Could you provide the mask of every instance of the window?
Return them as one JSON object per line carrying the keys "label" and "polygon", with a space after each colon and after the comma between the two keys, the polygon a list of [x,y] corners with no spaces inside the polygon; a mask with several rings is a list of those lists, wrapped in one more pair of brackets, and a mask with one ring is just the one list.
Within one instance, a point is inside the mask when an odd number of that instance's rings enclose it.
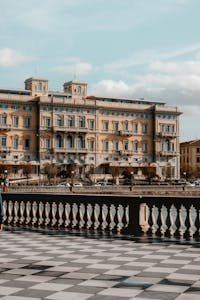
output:
{"label": "window", "polygon": [[70,128],[74,127],[74,117],[70,116],[68,116],[67,124],[68,128]]}
{"label": "window", "polygon": [[133,146],[133,150],[134,152],[138,152],[138,141],[134,141]]}
{"label": "window", "polygon": [[0,137],[0,146],[5,147],[6,147],[7,143],[7,138],[5,137]]}
{"label": "window", "polygon": [[18,149],[19,144],[19,140],[18,136],[14,136],[13,141],[13,147],[14,149]]}
{"label": "window", "polygon": [[124,131],[128,131],[128,122],[127,121],[123,123],[123,129]]}
{"label": "window", "polygon": [[30,148],[30,138],[25,138],[24,143],[24,148],[25,150],[29,150]]}
{"label": "window", "polygon": [[46,127],[50,127],[51,125],[51,121],[50,117],[44,117],[44,126]]}
{"label": "window", "polygon": [[79,116],[79,128],[85,128],[85,117]]}
{"label": "window", "polygon": [[117,146],[119,146],[119,142],[115,140],[114,142],[113,140],[113,149],[114,151],[118,151],[119,147]]}
{"label": "window", "polygon": [[46,149],[50,149],[51,145],[51,142],[49,137],[48,137],[44,139],[44,148]]}
{"label": "window", "polygon": [[90,139],[92,140],[88,140],[88,150],[93,151],[94,149],[94,140]]}
{"label": "window", "polygon": [[62,148],[63,146],[63,140],[61,136],[59,135],[57,135],[56,138],[56,148]]}
{"label": "window", "polygon": [[67,137],[67,149],[72,149],[74,147],[73,140],[72,136],[70,135],[68,136]]}
{"label": "window", "polygon": [[77,141],[77,148],[79,149],[83,149],[84,147],[84,141],[82,136],[78,136]]}
{"label": "window", "polygon": [[2,114],[0,117],[1,126],[2,125],[7,125],[7,115],[6,114]]}
{"label": "window", "polygon": [[103,129],[104,131],[108,131],[109,129],[109,121],[103,121]]}
{"label": "window", "polygon": [[57,116],[56,121],[56,126],[61,127],[63,126],[63,120],[61,116]]}
{"label": "window", "polygon": [[24,127],[26,128],[30,128],[31,124],[31,118],[29,116],[25,116],[27,117],[24,117]]}
{"label": "window", "polygon": [[148,149],[148,143],[147,142],[143,142],[142,147],[142,151],[143,153],[147,153]]}
{"label": "window", "polygon": [[199,163],[200,163],[200,157],[196,157],[196,162]]}
{"label": "window", "polygon": [[196,153],[200,153],[200,148],[198,148],[200,147],[196,148]]}
{"label": "window", "polygon": [[29,105],[24,105],[23,110],[26,111],[31,111],[32,109],[33,108]]}
{"label": "window", "polygon": [[12,123],[13,127],[16,127],[17,128],[19,124],[19,117],[17,116],[13,116],[12,119]]}
{"label": "window", "polygon": [[109,141],[103,141],[103,150],[107,152],[109,149]]}
{"label": "window", "polygon": [[136,133],[138,132],[138,125],[139,124],[135,123],[133,125],[133,132]]}
{"label": "window", "polygon": [[113,129],[115,132],[119,130],[119,122],[114,122],[113,125]]}
{"label": "window", "polygon": [[147,125],[148,124],[144,123],[142,125],[142,133],[147,133]]}
{"label": "window", "polygon": [[128,150],[128,140],[124,140],[123,143],[123,150],[126,151]]}
{"label": "window", "polygon": [[88,120],[88,125],[89,129],[94,129],[94,120]]}
{"label": "window", "polygon": [[10,107],[14,110],[19,110],[20,108],[20,106],[18,105],[14,105]]}

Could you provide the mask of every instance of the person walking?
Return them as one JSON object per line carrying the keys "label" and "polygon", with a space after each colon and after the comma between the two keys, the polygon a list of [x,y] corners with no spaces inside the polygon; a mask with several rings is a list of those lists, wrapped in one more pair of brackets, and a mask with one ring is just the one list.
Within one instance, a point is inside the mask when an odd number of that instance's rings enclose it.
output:
{"label": "person walking", "polygon": [[3,202],[1,192],[0,194],[0,231],[4,230],[3,229]]}

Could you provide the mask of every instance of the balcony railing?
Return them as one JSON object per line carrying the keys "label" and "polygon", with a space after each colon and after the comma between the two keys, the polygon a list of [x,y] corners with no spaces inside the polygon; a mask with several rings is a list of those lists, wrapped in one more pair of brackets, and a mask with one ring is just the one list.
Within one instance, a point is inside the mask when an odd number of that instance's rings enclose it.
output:
{"label": "balcony railing", "polygon": [[157,136],[160,137],[168,137],[171,138],[169,137],[174,138],[178,136],[176,132],[171,132],[164,131],[160,132],[157,132]]}
{"label": "balcony railing", "polygon": [[11,130],[11,125],[9,124],[0,124],[0,130],[7,130],[5,131]]}
{"label": "balcony railing", "polygon": [[144,235],[152,237],[160,237],[183,238],[188,239],[192,238],[199,239],[200,227],[200,205],[199,196],[166,196],[139,196],[127,195],[69,194],[51,194],[3,193],[4,215],[4,224],[25,227],[37,227],[42,228],[89,230],[100,232],[118,233],[139,236]]}
{"label": "balcony railing", "polygon": [[171,157],[176,156],[179,154],[178,152],[174,151],[161,151],[159,152],[160,156],[166,156],[170,157],[171,155]]}

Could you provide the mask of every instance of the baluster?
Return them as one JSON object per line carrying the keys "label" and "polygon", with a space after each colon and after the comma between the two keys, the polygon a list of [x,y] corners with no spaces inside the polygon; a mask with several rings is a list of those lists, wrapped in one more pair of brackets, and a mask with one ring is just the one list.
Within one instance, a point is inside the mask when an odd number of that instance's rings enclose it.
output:
{"label": "baluster", "polygon": [[91,207],[92,210],[90,219],[91,223],[90,229],[95,230],[95,204],[93,203],[92,202]]}
{"label": "baluster", "polygon": [[25,203],[25,225],[28,225],[29,223],[30,210],[29,209],[30,203],[31,202],[27,201]]}
{"label": "baluster", "polygon": [[114,223],[112,228],[112,232],[116,233],[118,230],[117,231],[118,225],[118,204],[113,204],[113,209],[114,207],[113,211],[114,215],[112,218],[112,222]]}
{"label": "baluster", "polygon": [[147,231],[147,235],[152,235],[153,233],[153,224],[154,226],[153,219],[153,205],[152,203],[148,203],[149,212],[148,221],[148,225],[149,227]]}
{"label": "baluster", "polygon": [[88,213],[87,209],[88,205],[87,203],[82,204],[84,205],[84,206],[83,210],[84,208],[83,216],[83,224],[82,229],[87,229],[88,223]]}
{"label": "baluster", "polygon": [[166,224],[167,228],[165,232],[165,236],[167,237],[171,237],[172,233],[171,232],[171,225],[172,227],[171,218],[171,204],[167,203],[166,202],[166,206],[165,204],[167,211]]}
{"label": "baluster", "polygon": [[20,212],[21,215],[20,220],[20,225],[25,226],[26,224],[26,204],[23,200],[21,203]]}
{"label": "baluster", "polygon": [[107,204],[107,209],[106,224],[105,231],[110,231],[111,229],[111,214],[110,216],[111,212],[110,210],[111,208],[111,204]]}
{"label": "baluster", "polygon": [[161,213],[162,207],[162,203],[157,203],[158,213],[158,215],[156,225],[158,226],[155,234],[160,237],[162,236],[162,218]]}
{"label": "baluster", "polygon": [[196,231],[194,233],[193,237],[195,238],[199,238],[200,234],[199,235],[200,223],[200,215],[199,217],[200,211],[200,206],[199,202],[196,202],[194,205],[194,206],[196,210],[196,217],[194,225],[195,225]]}
{"label": "baluster", "polygon": [[28,225],[31,226],[32,226],[32,225],[34,222],[34,211],[33,202],[31,199],[30,204],[30,212],[29,217],[30,217]]}
{"label": "baluster", "polygon": [[58,229],[60,226],[59,219],[60,221],[59,206],[59,202],[58,200],[55,204],[55,215],[54,213],[55,219],[55,223],[53,225],[54,228]]}
{"label": "baluster", "polygon": [[177,212],[175,223],[176,229],[174,233],[175,238],[176,237],[180,237],[182,235],[181,228],[181,204],[179,203],[174,203],[174,204],[176,208]]}
{"label": "baluster", "polygon": [[17,210],[16,214],[15,225],[18,226],[20,225],[20,215],[21,211],[20,208],[21,204],[21,200],[17,201]]}
{"label": "baluster", "polygon": [[11,201],[11,209],[10,213],[11,211],[10,220],[10,225],[12,225],[13,227],[15,220],[15,202],[13,201]]}
{"label": "baluster", "polygon": [[53,206],[53,202],[50,202],[49,205],[49,219],[48,226],[51,227],[53,226],[54,221]]}
{"label": "baluster", "polygon": [[103,220],[104,222],[103,215],[103,204],[101,203],[99,203],[99,209],[98,224],[99,222],[98,229],[100,231],[104,231]]}
{"label": "baluster", "polygon": [[4,216],[3,220],[4,218],[4,224],[7,225],[8,225],[8,202],[9,201],[5,200],[3,202]]}
{"label": "baluster", "polygon": [[[60,228],[63,229],[65,228],[66,212],[65,211],[66,207],[66,203],[62,202],[59,204],[62,206],[62,211],[61,209],[60,207],[59,212],[60,224]],[[62,212],[61,214],[61,210]]]}
{"label": "baluster", "polygon": [[185,230],[184,237],[187,238],[191,237],[192,236],[191,229],[191,224],[190,213],[190,209],[191,205],[190,203],[186,203],[185,205],[184,203],[185,210],[186,208],[186,212],[185,227],[186,227]]}
{"label": "baluster", "polygon": [[74,229],[80,229],[81,227],[81,217],[80,213],[81,215],[80,209],[81,211],[81,203],[78,203],[77,206],[76,223],[74,227]]}
{"label": "baluster", "polygon": [[45,201],[42,203],[43,207],[42,214],[42,219],[41,226],[43,229],[46,225],[47,227],[48,222],[47,218],[48,220],[47,207],[47,201]]}
{"label": "baluster", "polygon": [[69,217],[69,222],[67,227],[70,229],[72,229],[73,225],[73,215],[74,217],[73,212],[73,203],[69,203],[71,204],[68,206],[70,206]]}
{"label": "baluster", "polygon": [[122,203],[122,215],[121,219],[122,225],[121,232],[125,234],[128,233],[127,230],[128,226],[127,217],[127,205],[124,203]]}
{"label": "baluster", "polygon": [[41,204],[41,202],[37,201],[36,200],[35,207],[35,225],[34,223],[35,227],[39,227],[40,225],[40,214],[41,208],[40,210]]}

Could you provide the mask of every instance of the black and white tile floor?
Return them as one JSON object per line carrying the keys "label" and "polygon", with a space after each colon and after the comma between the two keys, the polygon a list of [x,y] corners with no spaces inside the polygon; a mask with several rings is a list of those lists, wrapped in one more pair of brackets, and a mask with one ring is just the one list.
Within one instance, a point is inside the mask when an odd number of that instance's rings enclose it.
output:
{"label": "black and white tile floor", "polygon": [[189,244],[158,242],[141,242],[130,240],[89,238],[67,234],[52,234],[30,231],[16,231],[4,231],[0,233],[0,299],[7,300],[37,300],[41,299],[70,300],[127,300],[136,299],[140,300],[155,299],[200,300],[200,243]]}

